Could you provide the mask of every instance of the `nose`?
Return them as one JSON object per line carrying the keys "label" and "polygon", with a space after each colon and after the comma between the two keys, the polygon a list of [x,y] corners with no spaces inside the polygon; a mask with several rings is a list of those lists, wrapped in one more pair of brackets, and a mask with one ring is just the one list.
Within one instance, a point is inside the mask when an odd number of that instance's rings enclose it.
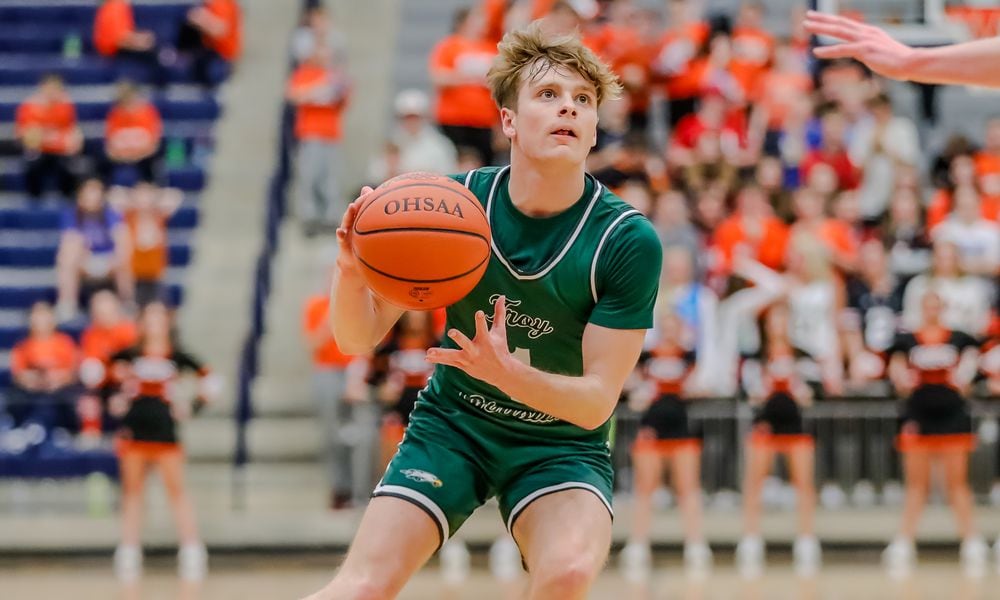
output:
{"label": "nose", "polygon": [[560,109],[560,116],[567,115],[571,115],[575,117],[577,114],[577,110],[572,95],[564,96],[562,105]]}

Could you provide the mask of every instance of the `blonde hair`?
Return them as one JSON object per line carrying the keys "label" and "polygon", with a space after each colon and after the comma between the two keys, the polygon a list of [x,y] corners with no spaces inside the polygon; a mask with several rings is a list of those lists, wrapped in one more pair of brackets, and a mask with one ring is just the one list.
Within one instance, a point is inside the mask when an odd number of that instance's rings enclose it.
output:
{"label": "blonde hair", "polygon": [[540,22],[536,21],[522,29],[507,33],[498,46],[499,53],[487,75],[488,83],[493,99],[499,107],[513,108],[516,103],[519,86],[522,82],[535,80],[551,69],[568,68],[578,73],[595,87],[598,107],[606,98],[617,97],[623,89],[616,75],[588,48],[575,36],[552,36],[545,31]]}

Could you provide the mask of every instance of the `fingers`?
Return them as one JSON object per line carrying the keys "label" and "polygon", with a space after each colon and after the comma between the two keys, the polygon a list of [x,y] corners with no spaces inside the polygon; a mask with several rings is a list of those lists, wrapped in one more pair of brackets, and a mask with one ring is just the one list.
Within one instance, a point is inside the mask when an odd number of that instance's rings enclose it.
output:
{"label": "fingers", "polygon": [[474,347],[474,343],[467,336],[457,329],[452,329],[448,331],[448,335],[462,350],[471,351]]}
{"label": "fingers", "polygon": [[506,308],[505,310],[506,299],[504,295],[501,295],[494,304],[493,329],[496,333],[506,339]]}
{"label": "fingers", "polygon": [[463,359],[464,351],[451,349],[437,348],[432,348],[427,350],[426,360],[433,364],[439,364],[463,369],[467,365]]}
{"label": "fingers", "polygon": [[488,325],[485,312],[480,310],[475,313],[476,333],[475,335],[476,339],[484,338],[489,335]]}
{"label": "fingers", "polygon": [[862,32],[858,24],[848,21],[851,25],[835,23],[822,23],[807,20],[804,27],[810,32],[816,35],[832,37],[849,42],[853,42],[858,40]]}
{"label": "fingers", "polygon": [[345,211],[340,225],[336,231],[336,235],[342,250],[346,247],[358,213],[368,196],[374,190],[369,186],[364,186],[361,190],[360,196],[350,203]]}
{"label": "fingers", "polygon": [[824,59],[852,58],[861,56],[865,49],[864,44],[858,43],[850,43],[848,44],[841,44],[830,46],[820,47],[814,48],[814,54],[817,58]]}

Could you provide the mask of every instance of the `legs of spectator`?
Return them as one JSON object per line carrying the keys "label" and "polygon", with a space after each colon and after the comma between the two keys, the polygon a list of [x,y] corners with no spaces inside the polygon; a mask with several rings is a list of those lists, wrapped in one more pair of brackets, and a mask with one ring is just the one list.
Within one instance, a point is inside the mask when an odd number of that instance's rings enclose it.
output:
{"label": "legs of spectator", "polygon": [[920,517],[926,502],[930,480],[930,461],[928,452],[921,450],[907,452],[903,454],[903,462],[905,486],[905,494],[900,531],[900,537],[910,540],[914,539]]}
{"label": "legs of spectator", "polygon": [[350,424],[347,439],[343,440],[348,447],[350,454],[351,491],[354,502],[360,505],[365,503],[370,496],[374,485],[377,426],[377,418],[379,407],[373,402],[366,401],[349,405],[350,415],[348,420]]}
{"label": "legs of spectator", "polygon": [[165,183],[163,180],[160,156],[160,150],[153,154],[136,162],[134,167],[138,170],[140,181],[161,185]]}
{"label": "legs of spectator", "polygon": [[702,504],[700,480],[700,449],[693,448],[678,451],[671,459],[671,479],[677,495],[678,504],[682,517],[686,544],[699,543],[703,542],[702,516]]}
{"label": "legs of spectator", "polygon": [[325,157],[322,163],[325,168],[325,173],[318,182],[319,184],[316,190],[317,196],[320,203],[321,216],[324,227],[335,228],[340,222],[347,205],[345,201],[341,187],[342,159],[342,151],[339,143],[323,143],[323,151]]}
{"label": "legs of spectator", "polygon": [[295,188],[296,214],[307,235],[315,234],[321,217],[316,201],[317,195],[316,191],[327,172],[327,167],[323,163],[326,156],[323,147],[323,142],[312,140],[299,140],[295,165]]}
{"label": "legs of spectator", "polygon": [[31,198],[36,199],[40,197],[44,190],[44,184],[50,165],[49,155],[43,154],[25,156],[25,183],[28,194]]}
{"label": "legs of spectator", "polygon": [[182,545],[200,543],[198,528],[193,505],[184,483],[184,458],[181,450],[165,454],[156,460],[163,480],[168,499],[178,530],[178,536]]}
{"label": "legs of spectator", "polygon": [[640,451],[633,453],[633,503],[632,524],[630,532],[630,541],[649,545],[649,540],[652,515],[652,496],[661,482],[664,465],[662,457],[656,452]]}
{"label": "legs of spectator", "polygon": [[343,370],[316,368],[313,375],[313,395],[321,424],[324,471],[329,485],[331,507],[338,507],[350,498],[350,486],[349,467],[340,449],[340,430],[343,425],[340,416],[346,377]]}
{"label": "legs of spectator", "polygon": [[957,530],[961,539],[965,539],[977,534],[974,523],[974,505],[973,496],[968,481],[968,454],[962,450],[953,450],[940,453],[939,459],[943,467],[948,498],[955,516]]}
{"label": "legs of spectator", "polygon": [[774,453],[771,448],[761,445],[750,443],[747,448],[747,458],[743,489],[743,508],[744,534],[748,536],[760,536],[761,498],[764,481],[770,471],[773,461]]}
{"label": "legs of spectator", "polygon": [[814,469],[815,459],[813,446],[800,445],[790,450],[787,455],[791,481],[797,493],[798,529],[799,535],[813,536],[816,504],[816,494],[814,476]]}
{"label": "legs of spectator", "polygon": [[122,60],[125,64],[130,63],[142,65],[146,69],[152,84],[159,88],[165,88],[169,81],[169,74],[166,66],[161,58],[162,48],[154,48],[147,50],[118,50],[116,58]]}
{"label": "legs of spectator", "polygon": [[83,238],[79,236],[64,237],[59,247],[56,260],[57,297],[57,315],[61,318],[77,313],[80,289],[81,270],[87,254]]}

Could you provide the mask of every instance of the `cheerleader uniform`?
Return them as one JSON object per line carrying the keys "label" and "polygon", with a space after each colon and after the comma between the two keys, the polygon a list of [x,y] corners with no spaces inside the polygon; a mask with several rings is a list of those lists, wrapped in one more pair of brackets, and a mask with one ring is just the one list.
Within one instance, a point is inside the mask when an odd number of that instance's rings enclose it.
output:
{"label": "cheerleader uniform", "polygon": [[[203,380],[210,375],[209,369],[191,355],[175,348],[166,356],[147,353],[139,345],[113,354],[111,363],[128,363],[131,369],[130,381],[123,382],[123,389],[128,389],[131,384],[138,385],[127,411],[122,420],[116,444],[118,454],[133,453],[152,458],[181,451],[176,431],[176,420],[172,411],[171,390],[173,383],[184,370],[195,371]],[[196,402],[196,407],[201,401],[200,397]]]}
{"label": "cheerleader uniform", "polygon": [[791,351],[768,356],[761,366],[761,376],[765,397],[764,403],[755,409],[750,439],[751,444],[765,447],[781,452],[801,446],[813,447],[814,443],[813,436],[807,432],[804,426],[801,408],[792,393],[793,387],[801,382],[799,362]]}
{"label": "cheerleader uniform", "polygon": [[688,402],[681,397],[684,381],[692,369],[695,361],[695,354],[671,344],[663,344],[641,354],[640,361],[645,378],[656,386],[657,398],[643,414],[640,420],[640,431],[633,448],[633,452],[652,452],[667,456],[682,450],[700,450],[702,440],[691,428],[688,417]]}
{"label": "cheerleader uniform", "polygon": [[918,382],[910,397],[904,402],[900,417],[901,430],[897,439],[897,448],[902,452],[926,450],[948,451],[953,450],[973,451],[976,441],[972,429],[972,420],[966,401],[952,384],[952,375],[959,364],[961,355],[966,348],[978,346],[973,338],[963,332],[943,330],[943,334],[933,336],[927,331],[897,334],[892,353],[904,354],[911,369],[917,372]]}
{"label": "cheerleader uniform", "polygon": [[424,389],[434,369],[434,365],[425,360],[428,347],[422,336],[417,338],[403,336],[389,342],[379,351],[386,359],[386,378],[397,374],[403,378],[403,387],[398,400],[386,409],[383,419],[383,434],[387,440],[402,441],[404,431],[408,425],[410,415],[415,405],[420,391]]}

